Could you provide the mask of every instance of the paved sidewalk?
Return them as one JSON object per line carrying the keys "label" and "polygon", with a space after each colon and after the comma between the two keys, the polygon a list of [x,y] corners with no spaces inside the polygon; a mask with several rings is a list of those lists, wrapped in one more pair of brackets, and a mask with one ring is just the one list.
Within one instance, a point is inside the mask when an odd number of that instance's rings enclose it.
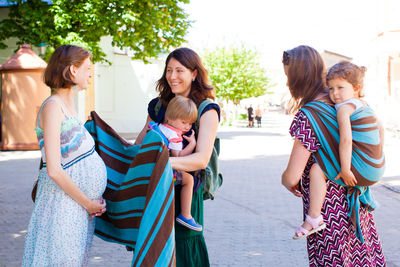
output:
{"label": "paved sidewalk", "polygon": [[[219,133],[222,149],[220,159],[221,168],[224,176],[224,183],[214,201],[209,200],[205,201],[205,236],[212,266],[308,266],[307,254],[305,240],[293,241],[291,237],[295,228],[301,223],[302,213],[301,200],[291,195],[280,183],[280,176],[287,163],[292,143],[291,137],[287,133],[290,117],[271,113],[263,118],[263,128],[229,127],[221,127]],[[30,191],[37,174],[40,154],[37,150],[28,152],[0,152],[0,267],[20,267],[26,230],[33,206],[30,196]],[[397,161],[400,148],[400,141],[387,136],[385,151],[387,155],[387,170],[382,182],[372,188],[374,194],[381,207],[374,212],[375,218],[387,261],[389,267],[400,267],[400,215],[400,194],[396,192],[400,178],[400,165]],[[130,266],[131,252],[116,244],[111,244],[95,238],[89,266]]]}

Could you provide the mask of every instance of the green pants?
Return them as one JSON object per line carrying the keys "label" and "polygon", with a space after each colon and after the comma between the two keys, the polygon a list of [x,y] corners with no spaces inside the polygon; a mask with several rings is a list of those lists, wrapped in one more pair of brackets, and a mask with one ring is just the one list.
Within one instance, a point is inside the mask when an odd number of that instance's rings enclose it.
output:
{"label": "green pants", "polygon": [[[203,232],[198,232],[194,231],[175,223],[176,256],[176,267],[206,267],[210,266],[206,244],[204,239]],[[193,195],[191,209],[191,215],[196,221],[204,227],[203,210],[204,210],[202,189],[202,185]],[[180,214],[180,186],[176,186],[175,199],[175,217]]]}

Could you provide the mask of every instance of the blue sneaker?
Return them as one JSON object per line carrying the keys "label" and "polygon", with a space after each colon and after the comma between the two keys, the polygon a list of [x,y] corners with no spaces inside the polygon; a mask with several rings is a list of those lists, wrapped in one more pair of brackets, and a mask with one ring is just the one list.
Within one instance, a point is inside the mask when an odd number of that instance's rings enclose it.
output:
{"label": "blue sneaker", "polygon": [[202,226],[196,223],[196,222],[193,218],[189,219],[187,219],[181,214],[179,214],[179,215],[176,219],[177,222],[183,226],[184,226],[192,230],[197,231],[202,231]]}

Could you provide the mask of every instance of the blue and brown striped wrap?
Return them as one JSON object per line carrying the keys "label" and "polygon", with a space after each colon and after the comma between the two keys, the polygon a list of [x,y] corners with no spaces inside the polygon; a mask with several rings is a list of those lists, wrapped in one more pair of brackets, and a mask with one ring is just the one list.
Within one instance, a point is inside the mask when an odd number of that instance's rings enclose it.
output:
{"label": "blue and brown striped wrap", "polygon": [[347,197],[349,202],[349,215],[356,229],[356,235],[364,242],[359,223],[359,213],[360,205],[366,206],[370,211],[376,208],[377,204],[370,190],[369,186],[377,182],[383,175],[385,168],[385,157],[383,151],[383,144],[381,141],[377,119],[373,111],[370,107],[363,107],[354,112],[350,117],[353,143],[351,169],[357,180],[357,185],[353,187],[346,186],[341,179],[336,180],[334,179],[340,171],[339,143],[340,141],[339,130],[335,108],[323,102],[314,101],[304,105],[301,109],[310,121],[311,126],[319,141],[322,146],[313,155],[316,161],[323,171],[327,178],[343,186],[347,187]]}
{"label": "blue and brown striped wrap", "polygon": [[133,248],[132,266],[175,266],[174,208],[174,188],[171,165],[169,161],[169,152],[160,135],[152,130],[147,133],[141,145],[133,145],[122,138],[93,111],[90,116],[94,119],[87,122],[85,126],[95,140],[96,150],[105,163],[107,170],[107,187],[103,195],[106,202],[107,212],[96,218],[95,235],[106,241],[118,243]]}

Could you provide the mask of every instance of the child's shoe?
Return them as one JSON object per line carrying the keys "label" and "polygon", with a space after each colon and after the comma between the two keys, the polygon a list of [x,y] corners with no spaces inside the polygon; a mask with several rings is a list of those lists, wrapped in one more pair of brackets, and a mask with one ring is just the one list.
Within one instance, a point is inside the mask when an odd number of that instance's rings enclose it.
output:
{"label": "child's shoe", "polygon": [[311,231],[304,228],[301,225],[300,227],[296,229],[295,234],[293,237],[293,239],[298,239],[309,236],[310,235],[322,230],[326,228],[326,225],[323,219],[322,215],[318,216],[317,218],[313,218],[308,215],[306,215],[306,220],[312,227]]}
{"label": "child's shoe", "polygon": [[193,218],[189,219],[185,218],[182,214],[179,214],[179,215],[176,219],[177,222],[183,226],[184,226],[192,230],[197,231],[202,231],[202,226],[196,223],[196,222]]}

